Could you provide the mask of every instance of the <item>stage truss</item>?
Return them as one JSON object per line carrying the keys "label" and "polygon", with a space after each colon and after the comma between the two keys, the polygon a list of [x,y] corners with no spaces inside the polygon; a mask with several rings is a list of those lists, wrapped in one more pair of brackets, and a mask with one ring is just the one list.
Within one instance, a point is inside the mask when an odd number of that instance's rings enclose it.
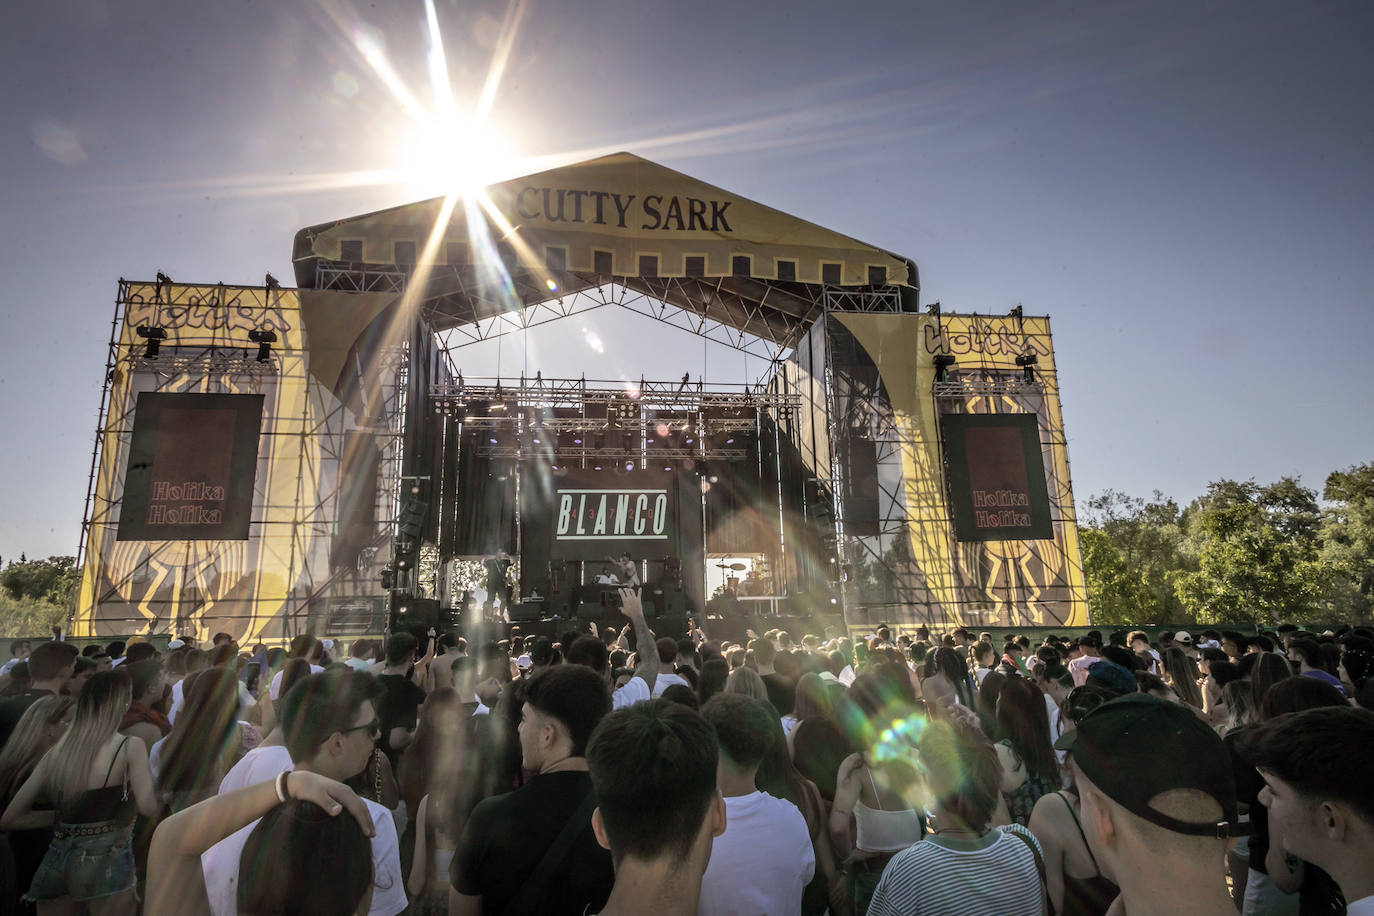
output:
{"label": "stage truss", "polygon": [[[878,623],[948,625],[1073,625],[1086,622],[1086,603],[1049,319],[1006,315],[940,315],[938,307],[923,315],[827,311],[769,383],[771,388],[801,397],[796,422],[782,422],[778,429],[797,446],[806,488],[803,531],[815,532],[809,555],[788,550],[804,576],[823,576],[838,588],[849,625],[864,631]],[[955,536],[943,449],[941,416],[966,413],[1030,414],[1036,416],[1054,534],[1043,540],[959,542]]]}
{"label": "stage truss", "polygon": [[[385,560],[401,489],[402,426],[408,359],[405,347],[386,349],[370,369],[380,396],[370,417],[356,417],[308,375],[296,292],[269,285],[258,287],[177,284],[163,277],[156,282],[119,281],[77,560],[82,578],[69,623],[75,635],[122,635],[156,632],[184,633],[205,640],[221,629],[241,639],[286,638],[308,630],[323,632],[338,613],[375,617],[380,608],[375,566]],[[262,394],[265,400],[250,536],[244,541],[120,541],[116,537],[125,470],[138,394],[145,392]],[[374,437],[382,454],[374,513],[377,523],[356,564],[332,568],[328,549],[336,528],[345,438],[360,435]],[[258,343],[247,338],[255,330],[276,334],[264,359],[257,358]],[[149,330],[162,334],[154,356],[149,345]]]}
{"label": "stage truss", "polygon": [[478,445],[481,457],[522,459],[538,457],[579,462],[600,459],[669,460],[741,460],[748,456],[743,444],[736,445],[735,436],[756,433],[763,415],[790,416],[800,408],[799,398],[745,385],[705,385],[684,380],[675,382],[643,380],[630,384],[609,380],[523,378],[506,386],[500,379],[461,380],[433,387],[430,397],[435,413],[460,420],[466,428],[490,431],[491,437]]}

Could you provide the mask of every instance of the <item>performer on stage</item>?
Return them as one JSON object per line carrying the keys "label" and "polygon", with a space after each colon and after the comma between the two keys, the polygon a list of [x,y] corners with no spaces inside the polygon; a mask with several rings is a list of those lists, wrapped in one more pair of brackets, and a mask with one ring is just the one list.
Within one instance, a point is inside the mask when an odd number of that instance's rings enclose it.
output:
{"label": "performer on stage", "polygon": [[606,560],[615,568],[619,586],[639,585],[638,570],[629,552],[624,552],[617,561],[608,556]]}
{"label": "performer on stage", "polygon": [[[487,573],[487,613],[492,620],[499,620],[501,615],[510,607],[511,589],[507,581],[507,571],[514,563],[503,549],[494,554],[484,557],[483,564]],[[499,596],[501,600],[500,613],[496,608],[496,601]]]}

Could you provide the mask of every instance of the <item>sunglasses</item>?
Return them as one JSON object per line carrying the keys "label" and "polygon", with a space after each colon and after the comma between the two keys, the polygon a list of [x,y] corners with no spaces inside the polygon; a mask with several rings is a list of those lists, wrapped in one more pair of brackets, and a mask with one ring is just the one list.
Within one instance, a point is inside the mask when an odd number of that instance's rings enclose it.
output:
{"label": "sunglasses", "polygon": [[368,730],[368,737],[374,739],[379,738],[381,731],[381,726],[379,720],[375,719],[367,723],[340,730],[339,734],[345,734],[364,729]]}

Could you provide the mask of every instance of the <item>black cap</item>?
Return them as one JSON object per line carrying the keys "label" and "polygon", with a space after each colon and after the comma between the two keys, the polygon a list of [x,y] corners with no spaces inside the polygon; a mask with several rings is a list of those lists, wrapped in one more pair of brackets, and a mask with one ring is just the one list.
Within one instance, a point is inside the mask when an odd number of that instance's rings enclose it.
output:
{"label": "black cap", "polygon": [[[1105,703],[1083,716],[1075,730],[1064,734],[1054,743],[1057,749],[1070,751],[1078,768],[1108,798],[1145,820],[1172,831],[1189,835],[1227,837],[1234,831],[1237,820],[1236,790],[1230,757],[1221,739],[1203,720],[1186,706],[1137,692]],[[1197,790],[1214,798],[1224,812],[1220,821],[1199,823],[1177,820],[1151,807],[1150,802],[1163,793],[1179,789]]]}

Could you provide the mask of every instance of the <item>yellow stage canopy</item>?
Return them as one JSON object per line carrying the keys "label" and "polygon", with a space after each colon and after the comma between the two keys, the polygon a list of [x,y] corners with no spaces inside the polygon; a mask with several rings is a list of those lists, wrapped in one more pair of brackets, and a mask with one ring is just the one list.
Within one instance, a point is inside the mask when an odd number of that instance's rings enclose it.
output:
{"label": "yellow stage canopy", "polygon": [[298,285],[304,289],[399,292],[433,235],[433,263],[418,297],[424,315],[435,330],[444,330],[609,283],[619,284],[782,346],[792,346],[824,306],[823,289],[895,287],[900,293],[904,311],[915,311],[919,284],[914,262],[627,153],[618,153],[493,185],[450,206],[437,198],[302,229],[296,236],[294,255]]}

